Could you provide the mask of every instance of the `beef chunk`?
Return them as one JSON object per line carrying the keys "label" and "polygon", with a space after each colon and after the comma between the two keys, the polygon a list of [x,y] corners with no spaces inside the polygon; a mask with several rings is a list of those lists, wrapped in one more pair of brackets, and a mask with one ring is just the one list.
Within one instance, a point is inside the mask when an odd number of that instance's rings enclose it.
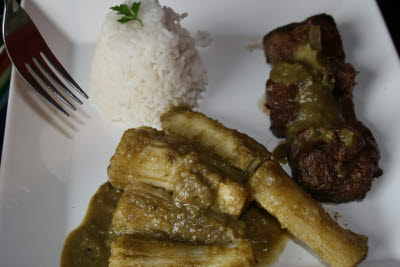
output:
{"label": "beef chunk", "polygon": [[[327,130],[332,131],[330,139],[311,139],[312,132],[319,129],[315,127],[303,130],[295,136],[289,136],[288,157],[294,179],[315,198],[322,201],[344,202],[363,199],[370,189],[373,178],[380,176],[383,171],[377,166],[380,156],[376,142],[370,130],[361,122],[357,119],[352,98],[357,72],[352,65],[344,61],[345,56],[340,35],[332,16],[321,14],[309,18],[299,23],[292,23],[274,30],[264,37],[264,50],[268,62],[274,64],[283,61],[293,61],[293,54],[299,46],[309,41],[310,26],[316,25],[320,27],[321,47],[318,54],[330,68],[334,82],[332,94],[339,115],[343,123]],[[287,129],[297,117],[300,109],[298,99],[300,84],[282,84],[268,79],[266,87],[267,106],[270,110],[271,130],[276,137],[286,137]],[[344,129],[350,130],[353,136],[351,144],[346,143],[346,140],[341,139],[340,132]]]}
{"label": "beef chunk", "polygon": [[308,38],[309,30],[312,25],[320,26],[322,50],[325,56],[331,58],[331,57],[344,60],[345,56],[339,31],[337,30],[335,21],[331,16],[324,14],[320,14],[311,17],[300,23],[292,23],[274,30],[264,36],[263,41],[264,49],[267,62],[274,64],[280,61],[290,59],[298,45],[300,43]]}
{"label": "beef chunk", "polygon": [[[356,140],[355,144],[350,147],[338,139],[328,142],[307,143],[306,137],[310,128],[299,134],[297,142],[291,142],[289,150],[289,160],[292,170],[294,179],[316,199],[322,201],[326,201],[345,202],[353,200],[361,200],[370,189],[372,182],[371,177],[378,175],[380,170],[377,166],[377,161],[379,157],[376,149],[367,142],[361,134],[355,138]],[[305,142],[307,145],[299,147],[298,141]]]}
{"label": "beef chunk", "polygon": [[268,80],[267,85],[267,108],[270,110],[271,126],[270,128],[274,135],[278,137],[285,137],[285,132],[288,125],[297,115],[299,106],[297,100],[297,94],[298,90],[297,85],[285,86],[285,85]]}

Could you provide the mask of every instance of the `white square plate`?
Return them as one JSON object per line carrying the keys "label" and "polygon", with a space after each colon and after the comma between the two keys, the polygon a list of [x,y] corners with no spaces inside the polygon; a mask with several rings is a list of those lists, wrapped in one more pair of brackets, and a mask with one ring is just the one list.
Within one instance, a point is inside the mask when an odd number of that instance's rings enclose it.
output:
{"label": "white square plate", "polygon": [[[209,72],[209,87],[207,97],[201,102],[200,110],[231,127],[247,133],[271,149],[276,145],[277,140],[268,129],[269,117],[261,111],[258,103],[263,94],[270,67],[266,64],[262,50],[249,51],[246,46],[252,44],[272,29],[291,22],[300,21],[311,15],[323,12],[333,15],[341,33],[348,61],[359,71],[354,98],[357,115],[373,131],[382,152],[381,166],[384,171],[384,175],[375,181],[371,190],[363,201],[337,205],[324,205],[330,213],[339,212],[339,223],[369,237],[370,254],[362,266],[400,266],[400,215],[399,211],[400,169],[400,126],[398,117],[400,113],[400,75],[399,60],[375,2],[371,0],[337,1],[291,1],[172,0],[163,2],[180,12],[188,12],[189,16],[182,23],[193,33],[199,30],[208,30],[214,38],[211,48],[199,49]],[[111,123],[101,117],[91,101],[86,101],[81,110],[67,119],[42,100],[13,71],[0,178],[0,252],[1,266],[57,266],[65,237],[81,222],[91,197],[100,185],[107,180],[106,169],[125,127]],[[83,88],[88,88],[91,60],[102,21],[109,7],[120,2],[107,0],[32,0],[24,2],[24,6],[35,22],[55,54]],[[290,241],[276,266],[322,266],[316,258],[296,243]]]}

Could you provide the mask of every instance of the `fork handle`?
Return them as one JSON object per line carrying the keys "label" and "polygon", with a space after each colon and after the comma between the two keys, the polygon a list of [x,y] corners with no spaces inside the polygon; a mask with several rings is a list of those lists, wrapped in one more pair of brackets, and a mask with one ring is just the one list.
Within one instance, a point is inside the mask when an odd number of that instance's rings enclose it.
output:
{"label": "fork handle", "polygon": [[16,0],[4,0],[5,7],[6,9],[11,8],[12,8],[13,11],[16,11],[19,7],[20,9],[20,6]]}

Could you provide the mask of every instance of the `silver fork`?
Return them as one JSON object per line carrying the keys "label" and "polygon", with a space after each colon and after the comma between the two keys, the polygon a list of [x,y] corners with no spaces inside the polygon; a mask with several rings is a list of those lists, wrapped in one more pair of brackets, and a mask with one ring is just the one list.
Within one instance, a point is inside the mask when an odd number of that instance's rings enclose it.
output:
{"label": "silver fork", "polygon": [[73,94],[64,84],[52,70],[46,62],[47,60],[60,75],[67,82],[84,97],[88,99],[87,95],[72,78],[57,59],[51,51],[31,19],[24,9],[18,4],[16,0],[4,0],[5,7],[4,11],[3,28],[3,36],[6,49],[11,60],[14,66],[19,73],[32,88],[41,96],[66,115],[70,116],[48,93],[40,84],[38,81],[42,82],[50,93],[51,92],[70,108],[75,111],[76,109],[56,88],[47,77],[50,77],[54,84],[61,89],[79,104],[83,102]]}

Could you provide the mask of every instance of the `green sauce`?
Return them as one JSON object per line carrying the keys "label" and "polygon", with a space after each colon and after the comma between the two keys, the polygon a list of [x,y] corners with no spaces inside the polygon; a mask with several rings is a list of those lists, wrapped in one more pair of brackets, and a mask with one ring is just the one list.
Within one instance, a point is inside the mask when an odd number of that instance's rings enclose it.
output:
{"label": "green sauce", "polygon": [[[184,209],[177,208],[173,202],[169,203],[167,200],[170,196],[168,192],[153,188],[149,185],[137,187],[139,191],[135,193],[131,192],[131,196],[122,197],[123,191],[114,187],[108,182],[100,187],[91,200],[85,217],[80,226],[70,233],[65,241],[60,263],[61,267],[104,267],[109,266],[109,260],[111,253],[111,245],[122,232],[113,225],[114,230],[111,230],[113,216],[122,217],[118,219],[129,227],[129,221],[132,220],[145,229],[130,233],[125,232],[122,234],[135,234],[140,238],[161,239],[165,238],[182,242],[179,237],[160,236],[164,226],[167,232],[173,226],[189,244],[194,240],[190,239],[201,227],[202,231],[197,233],[204,235],[204,240],[215,239],[215,236],[221,234],[221,238],[209,243],[226,243],[227,241],[222,238],[225,234],[240,237],[245,237],[252,242],[254,255],[258,263],[266,264],[275,261],[283,251],[288,239],[287,231],[283,230],[276,219],[265,211],[255,206],[248,208],[238,221],[234,221],[229,217],[211,210],[203,211],[191,209],[190,215],[176,212]],[[150,197],[146,190],[154,190],[154,198]],[[153,233],[151,224],[155,224],[154,229],[161,229]],[[208,215],[216,220],[207,219]],[[119,205],[116,214],[113,213]],[[229,231],[224,229],[224,223]],[[167,199],[163,194],[168,195]]]}
{"label": "green sauce", "polygon": [[272,81],[281,83],[287,86],[294,83],[300,83],[312,79],[312,77],[305,66],[300,63],[295,63],[282,61],[273,65],[272,69],[270,73],[270,77]]}
{"label": "green sauce", "polygon": [[265,211],[259,208],[254,205],[247,210],[243,215],[241,219],[246,223],[247,229],[247,238],[252,241],[253,252],[257,266],[271,265],[277,260],[283,251],[289,238],[287,231],[282,228],[277,219]]}
{"label": "green sauce", "polygon": [[276,146],[272,152],[272,158],[277,161],[281,164],[288,164],[288,145],[287,141],[282,141]]}
{"label": "green sauce", "polygon": [[354,147],[356,144],[357,137],[355,132],[347,128],[343,128],[338,131],[338,136],[341,141],[348,147]]}
{"label": "green sauce", "polygon": [[62,252],[60,266],[63,267],[83,266],[88,267],[94,267],[109,266],[109,261],[111,244],[117,237],[110,229],[113,213],[122,194],[122,190],[116,189],[108,182],[101,186],[91,200],[85,217],[81,225],[68,235]]}
{"label": "green sauce", "polygon": [[291,60],[277,63],[273,66],[270,75],[271,80],[288,86],[292,84],[296,84],[298,88],[297,101],[299,108],[297,116],[288,126],[286,132],[287,138],[291,141],[297,137],[298,133],[306,129],[311,129],[307,137],[309,142],[323,141],[328,143],[337,138],[348,146],[354,145],[355,141],[355,133],[351,130],[345,127],[345,124],[339,113],[332,91],[336,82],[332,77],[332,72],[330,68],[319,55],[320,46],[317,41],[320,41],[319,30],[317,26],[313,26],[310,31],[308,42],[300,45],[295,52]]}
{"label": "green sauce", "polygon": [[[113,215],[122,195],[123,191],[115,188],[108,182],[100,187],[91,200],[85,217],[81,225],[69,234],[65,241],[60,263],[61,267],[104,267],[109,266],[109,260],[111,252],[111,244],[118,238],[118,234],[110,230]],[[259,208],[253,206],[246,211],[239,219],[246,224],[246,237],[252,241],[254,255],[258,263],[266,264],[274,262],[282,252],[288,240],[288,236],[286,231],[282,229],[278,221],[271,215]],[[212,225],[207,225],[203,223],[204,228],[213,234]],[[141,237],[154,238],[156,236],[142,233]],[[189,227],[194,224],[183,220],[182,223],[189,223]],[[232,225],[232,221],[226,221],[227,224]],[[141,214],[144,216],[149,216],[149,214]],[[221,223],[223,217],[219,217]],[[126,211],[131,213],[136,211]]]}
{"label": "green sauce", "polygon": [[320,127],[330,129],[343,125],[343,121],[340,116],[336,107],[336,104],[331,92],[332,91],[332,87],[330,83],[326,84],[320,81],[304,63],[296,62],[291,63],[287,62],[280,62],[275,64],[271,72],[270,76],[273,81],[288,85],[295,83],[298,84],[298,90],[297,101],[299,105],[299,111],[296,118],[287,128],[286,136],[290,139],[294,138],[300,131],[313,127]]}

